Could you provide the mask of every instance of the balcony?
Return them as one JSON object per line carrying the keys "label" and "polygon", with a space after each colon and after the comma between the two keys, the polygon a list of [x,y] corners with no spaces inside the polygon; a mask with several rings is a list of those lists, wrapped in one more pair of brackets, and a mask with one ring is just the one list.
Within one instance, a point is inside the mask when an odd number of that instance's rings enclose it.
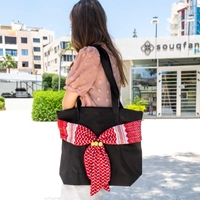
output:
{"label": "balcony", "polygon": [[173,24],[178,24],[178,18],[177,17],[175,18],[168,18],[167,20],[170,24],[175,25]]}

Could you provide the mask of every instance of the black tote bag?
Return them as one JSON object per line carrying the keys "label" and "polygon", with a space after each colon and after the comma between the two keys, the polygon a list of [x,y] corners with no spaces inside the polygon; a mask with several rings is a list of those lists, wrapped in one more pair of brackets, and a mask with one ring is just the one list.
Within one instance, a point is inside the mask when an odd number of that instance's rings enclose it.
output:
{"label": "black tote bag", "polygon": [[[63,121],[82,125],[87,128],[94,132],[97,137],[103,132],[111,127],[123,124],[134,121],[142,120],[143,113],[140,111],[136,111],[125,109],[123,107],[119,100],[119,91],[114,78],[108,54],[101,46],[95,46],[100,54],[101,62],[108,80],[110,82],[112,101],[112,107],[81,107],[79,98],[76,104],[78,104],[77,108],[67,109],[68,110],[57,111],[57,115],[58,119]],[[104,144],[105,150],[110,160],[111,169],[111,173],[109,185],[126,186],[130,186],[141,176],[142,172],[142,155],[141,142],[138,142],[130,144],[112,145]],[[81,146],[77,146],[63,140],[62,141],[62,150],[60,166],[60,175],[62,180],[64,184],[75,185],[90,185],[90,181],[87,176],[84,164],[84,153],[89,145]]]}

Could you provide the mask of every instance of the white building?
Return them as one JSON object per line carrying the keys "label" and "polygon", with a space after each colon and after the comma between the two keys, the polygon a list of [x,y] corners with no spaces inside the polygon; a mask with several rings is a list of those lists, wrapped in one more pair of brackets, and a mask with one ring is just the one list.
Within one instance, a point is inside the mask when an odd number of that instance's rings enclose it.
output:
{"label": "white building", "polygon": [[132,99],[137,95],[145,99],[149,102],[148,108],[145,113],[145,117],[200,117],[200,36],[195,35],[191,36],[187,36],[148,38],[136,38],[115,40],[115,42],[122,55],[127,72],[129,83],[127,87],[122,90],[122,100],[124,104],[128,104],[124,99]]}
{"label": "white building", "polygon": [[177,2],[173,3],[171,12],[171,16],[168,20],[170,27],[168,28],[168,32],[169,32],[171,36],[191,35],[200,35],[200,0],[184,0]]}
{"label": "white building", "polygon": [[75,56],[75,51],[74,53],[73,49],[65,50],[67,46],[70,42],[70,38],[69,36],[67,37],[62,37],[49,44],[44,47],[44,60],[45,72],[52,73],[61,73],[62,75],[66,75],[68,72],[70,66]]}
{"label": "white building", "polygon": [[6,26],[0,25],[0,64],[1,72],[6,72],[1,68],[1,63],[6,54],[10,54],[17,62],[17,69],[11,69],[11,73],[33,73],[42,74],[44,71],[43,55],[44,55],[43,47],[48,44],[54,41],[54,32],[42,28],[34,27],[28,27],[22,23],[13,21],[10,26]]}

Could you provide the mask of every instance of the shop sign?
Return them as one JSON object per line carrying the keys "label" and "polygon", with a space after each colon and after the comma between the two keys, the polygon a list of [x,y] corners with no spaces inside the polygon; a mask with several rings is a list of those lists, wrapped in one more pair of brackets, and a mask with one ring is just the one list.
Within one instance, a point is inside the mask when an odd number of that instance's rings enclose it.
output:
{"label": "shop sign", "polygon": [[[170,51],[174,50],[181,51],[183,49],[189,48],[187,49],[189,50],[194,49],[194,53],[200,53],[200,43],[194,43],[182,42],[184,43],[169,44],[165,44],[161,45],[159,43],[156,47],[156,51],[160,51],[163,50],[165,51],[170,50]],[[148,56],[154,49],[154,45],[153,45],[148,41],[146,41],[141,47],[141,49],[145,54],[146,55]]]}

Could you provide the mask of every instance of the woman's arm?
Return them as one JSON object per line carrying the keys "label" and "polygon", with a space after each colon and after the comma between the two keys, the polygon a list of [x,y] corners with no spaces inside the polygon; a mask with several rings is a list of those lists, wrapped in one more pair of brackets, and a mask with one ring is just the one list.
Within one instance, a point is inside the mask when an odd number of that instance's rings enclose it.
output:
{"label": "woman's arm", "polygon": [[77,93],[72,92],[68,90],[66,90],[64,97],[62,101],[62,105],[63,109],[69,109],[74,107],[76,103],[78,95]]}

